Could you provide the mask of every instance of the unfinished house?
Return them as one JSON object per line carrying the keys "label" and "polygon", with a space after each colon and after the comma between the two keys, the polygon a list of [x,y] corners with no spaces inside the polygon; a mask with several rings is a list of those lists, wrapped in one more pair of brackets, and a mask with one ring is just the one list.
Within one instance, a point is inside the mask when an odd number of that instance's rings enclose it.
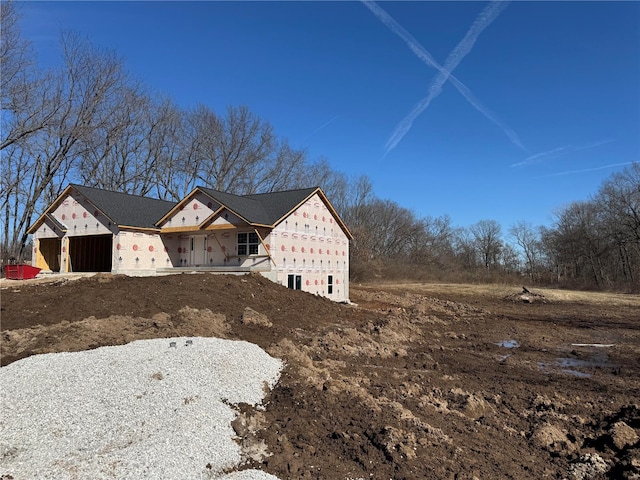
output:
{"label": "unfinished house", "polygon": [[202,187],[198,187],[177,203],[74,185],[70,185],[46,210],[28,231],[33,235],[35,265],[45,271],[80,272],[108,272],[132,275],[148,275],[196,270],[229,273],[258,272],[273,281],[285,286],[328,297],[336,301],[348,301],[349,247],[350,233],[320,188],[313,188],[239,196]]}

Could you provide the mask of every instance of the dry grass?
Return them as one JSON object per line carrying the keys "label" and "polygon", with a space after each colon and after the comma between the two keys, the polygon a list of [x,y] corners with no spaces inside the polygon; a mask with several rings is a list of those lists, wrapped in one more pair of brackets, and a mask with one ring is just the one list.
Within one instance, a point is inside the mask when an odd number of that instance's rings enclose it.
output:
{"label": "dry grass", "polygon": [[[437,296],[472,297],[482,296],[488,299],[499,300],[507,296],[521,291],[522,285],[486,284],[453,284],[400,282],[402,283],[384,283],[384,289],[403,290],[414,293]],[[528,287],[531,292],[543,295],[553,303],[578,303],[583,304],[634,307],[638,307],[640,316],[640,295],[603,292],[595,292]],[[365,288],[382,285],[378,284],[361,284]]]}

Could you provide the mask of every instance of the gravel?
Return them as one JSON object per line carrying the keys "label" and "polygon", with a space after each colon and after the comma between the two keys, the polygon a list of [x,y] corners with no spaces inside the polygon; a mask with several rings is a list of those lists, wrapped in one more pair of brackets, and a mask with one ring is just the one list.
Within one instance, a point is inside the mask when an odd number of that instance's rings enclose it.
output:
{"label": "gravel", "polygon": [[245,342],[196,337],[136,341],[124,346],[105,347],[83,352],[36,355],[0,368],[0,477],[16,479],[177,479],[272,480],[277,478],[257,470],[246,470],[229,474],[223,472],[240,465],[242,455],[230,422],[238,415],[231,405],[242,403],[260,406],[267,387],[272,388],[279,378],[282,362],[270,356],[256,345]]}

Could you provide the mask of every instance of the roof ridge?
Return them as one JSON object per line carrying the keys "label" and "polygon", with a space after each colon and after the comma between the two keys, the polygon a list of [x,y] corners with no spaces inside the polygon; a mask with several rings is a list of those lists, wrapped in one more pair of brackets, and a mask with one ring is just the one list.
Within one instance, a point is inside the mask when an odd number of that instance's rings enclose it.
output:
{"label": "roof ridge", "polygon": [[269,192],[254,193],[242,194],[243,195],[228,192],[209,187],[203,186],[197,186],[197,188],[208,190],[212,192],[218,192],[226,195],[230,195],[241,198],[248,198],[261,195],[267,195],[283,193],[287,193],[303,191],[311,191],[321,188],[318,186],[309,187],[290,189],[284,190],[280,190]]}
{"label": "roof ridge", "polygon": [[103,192],[118,194],[123,195],[151,200],[166,202],[175,204],[176,202],[172,200],[166,200],[154,197],[124,192],[91,186],[82,185],[73,183],[71,183],[68,185],[75,188],[88,189]]}
{"label": "roof ridge", "polygon": [[269,192],[257,193],[251,194],[247,194],[244,196],[253,196],[266,195],[284,193],[288,193],[306,191],[313,191],[320,188],[318,185],[314,187],[299,188],[295,189],[281,190]]}

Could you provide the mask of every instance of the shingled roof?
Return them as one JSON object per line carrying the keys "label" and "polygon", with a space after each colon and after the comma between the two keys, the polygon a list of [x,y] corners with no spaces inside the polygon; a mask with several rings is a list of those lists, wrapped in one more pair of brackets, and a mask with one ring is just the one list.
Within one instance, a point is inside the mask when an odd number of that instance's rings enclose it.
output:
{"label": "shingled roof", "polygon": [[175,202],[168,201],[100,189],[72,184],[70,186],[85,197],[98,209],[114,223],[119,226],[124,226],[148,228],[157,228],[154,223],[175,206]]}
{"label": "shingled roof", "polygon": [[70,184],[62,193],[30,227],[27,232],[32,234],[46,218],[55,223],[63,232],[68,228],[50,214],[72,189],[83,196],[98,210],[114,224],[120,227],[131,227],[157,229],[155,222],[174,207],[176,203],[172,202],[85,186]]}
{"label": "shingled roof", "polygon": [[272,226],[274,225],[293,209],[302,203],[318,189],[318,187],[258,194],[252,194],[240,196],[227,193],[202,187],[198,188],[210,197],[226,207],[250,223],[254,224]]}
{"label": "shingled roof", "polygon": [[[179,203],[78,185],[72,183],[29,229],[27,233],[33,233],[47,217],[58,223],[62,231],[67,228],[49,214],[72,189],[82,195],[114,224],[123,227],[158,229],[158,225],[177,207]],[[321,189],[316,187],[258,194],[236,195],[204,187],[198,187],[181,202],[183,202],[199,190],[252,225],[274,227],[288,215],[316,192],[322,197],[336,217],[337,221],[350,239],[351,235],[346,226],[333,210]]]}

